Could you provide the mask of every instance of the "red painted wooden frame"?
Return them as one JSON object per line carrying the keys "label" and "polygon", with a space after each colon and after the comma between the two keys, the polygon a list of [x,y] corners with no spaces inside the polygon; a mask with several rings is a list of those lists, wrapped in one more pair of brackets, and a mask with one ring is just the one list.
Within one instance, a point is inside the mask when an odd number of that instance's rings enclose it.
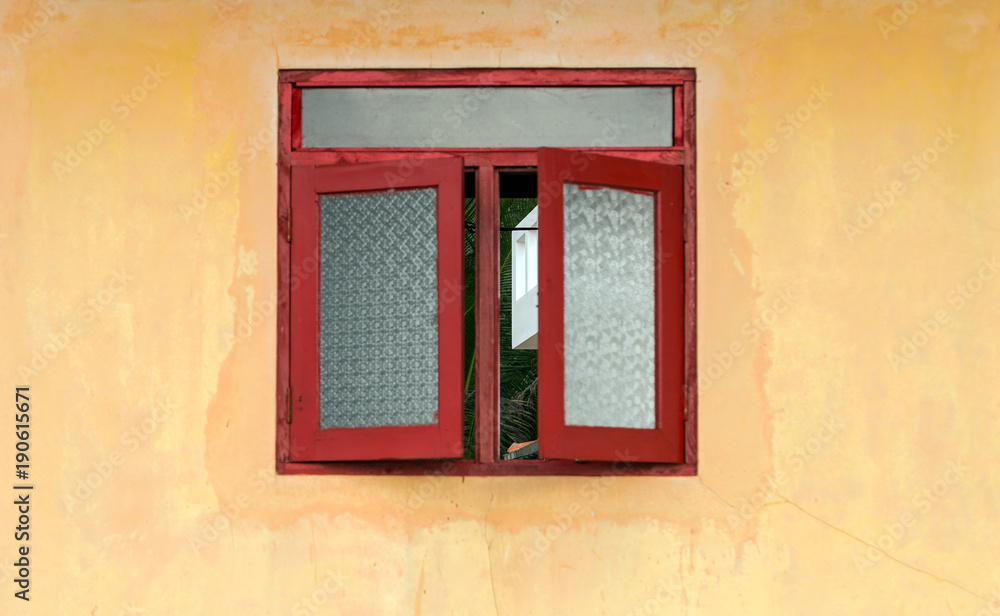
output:
{"label": "red painted wooden frame", "polygon": [[[540,150],[538,179],[539,189],[539,436],[540,458],[616,461],[621,459],[645,462],[678,463],[684,461],[684,328],[683,171],[682,167],[615,157],[579,153],[573,150],[544,148]],[[564,401],[564,245],[563,241],[564,187],[566,183],[643,192],[652,195],[654,204],[655,305],[655,428],[646,429],[566,425]]]}
{"label": "red painted wooden frame", "polygon": [[[429,474],[475,476],[518,475],[619,475],[692,476],[697,474],[696,254],[696,86],[694,69],[635,68],[613,69],[543,69],[284,70],[278,72],[278,266],[276,464],[279,474],[367,474],[400,475]],[[684,432],[684,463],[677,464],[630,462],[577,462],[562,460],[499,460],[496,427],[499,412],[498,391],[499,299],[497,293],[499,262],[496,249],[499,231],[498,199],[495,191],[497,174],[504,168],[538,166],[537,149],[516,149],[301,149],[301,88],[348,86],[501,86],[505,85],[529,86],[534,85],[674,85],[674,145],[669,148],[605,148],[584,151],[684,166],[685,337],[684,342],[687,411]],[[291,406],[290,373],[290,286],[297,266],[290,257],[290,177],[292,168],[304,165],[375,162],[400,159],[411,162],[444,154],[462,156],[467,169],[477,170],[476,343],[476,458],[472,460],[387,460],[344,462],[293,462],[289,419]]]}
{"label": "red painted wooden frame", "polygon": [[521,68],[499,69],[406,69],[282,70],[279,74],[279,83],[288,83],[298,87],[380,87],[406,86],[419,87],[502,86],[586,86],[673,85],[680,86],[695,80],[695,69],[685,68]]}
{"label": "red painted wooden frame", "polygon": [[442,458],[462,455],[463,383],[463,304],[464,252],[463,163],[459,157],[424,159],[420,165],[408,166],[405,173],[396,162],[333,166],[300,166],[291,171],[293,212],[291,257],[294,263],[305,263],[314,258],[314,265],[321,268],[323,264],[316,258],[320,244],[320,195],[362,193],[378,191],[433,187],[437,190],[438,404],[437,423],[431,425],[320,429],[319,273],[299,278],[291,309],[292,338],[290,371],[293,400],[291,411],[291,461],[304,461]]}

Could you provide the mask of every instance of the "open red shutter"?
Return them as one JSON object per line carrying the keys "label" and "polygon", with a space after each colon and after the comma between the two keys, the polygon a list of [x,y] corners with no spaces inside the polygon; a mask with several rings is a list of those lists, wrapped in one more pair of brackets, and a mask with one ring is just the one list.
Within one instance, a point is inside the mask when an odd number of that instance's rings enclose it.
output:
{"label": "open red shutter", "polygon": [[462,453],[463,286],[463,161],[457,157],[437,158],[337,166],[294,166],[291,170],[292,235],[290,280],[292,417],[290,453],[292,461],[326,461],[460,457]]}
{"label": "open red shutter", "polygon": [[544,147],[539,153],[539,442],[541,458],[612,461],[679,463],[684,461],[684,310],[683,167]]}

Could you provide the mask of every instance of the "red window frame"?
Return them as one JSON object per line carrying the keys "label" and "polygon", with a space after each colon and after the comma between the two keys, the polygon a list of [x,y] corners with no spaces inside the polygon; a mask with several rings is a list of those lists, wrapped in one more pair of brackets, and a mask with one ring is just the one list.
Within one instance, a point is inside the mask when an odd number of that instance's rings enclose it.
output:
{"label": "red window frame", "polygon": [[[323,70],[279,71],[278,258],[277,388],[276,463],[279,474],[410,474],[475,475],[658,475],[689,476],[697,474],[697,424],[695,282],[696,195],[695,190],[695,74],[693,69],[641,69],[473,69],[451,70]],[[500,460],[497,435],[498,401],[499,299],[496,294],[499,272],[497,249],[499,226],[499,201],[495,192],[500,171],[539,167],[537,148],[456,149],[452,148],[391,148],[387,149],[309,148],[301,147],[301,90],[308,87],[449,86],[620,86],[674,85],[674,145],[667,148],[580,148],[577,152],[657,162],[683,167],[683,289],[684,335],[683,356],[684,385],[683,458],[677,463],[607,461],[535,460]],[[379,460],[342,462],[295,461],[291,431],[300,420],[292,381],[290,287],[301,264],[292,257],[291,170],[302,166],[414,160],[444,156],[462,156],[466,169],[475,169],[478,198],[476,224],[476,453],[474,460]],[[540,416],[539,432],[545,429]]]}
{"label": "red window frame", "polygon": [[[543,148],[539,155],[539,214],[539,445],[541,458],[615,461],[621,459],[669,463],[683,463],[684,391],[684,308],[683,279],[683,167],[595,154],[582,154],[573,150]],[[575,426],[565,424],[564,388],[564,314],[563,187],[566,183],[639,191],[652,195],[654,201],[655,311],[655,427],[651,429]]]}
{"label": "red window frame", "polygon": [[459,156],[425,160],[404,178],[398,175],[398,164],[381,162],[352,165],[300,166],[292,169],[293,236],[311,240],[291,243],[291,262],[303,262],[316,256],[316,249],[320,244],[319,199],[321,195],[381,192],[390,183],[395,190],[435,187],[437,194],[438,384],[439,411],[435,425],[319,429],[319,369],[320,274],[300,278],[295,301],[290,305],[290,317],[295,336],[290,339],[290,380],[294,394],[291,412],[299,420],[291,424],[290,461],[298,461],[446,458],[463,454],[463,306],[457,290],[463,288],[464,266],[464,211],[462,194],[463,164]]}

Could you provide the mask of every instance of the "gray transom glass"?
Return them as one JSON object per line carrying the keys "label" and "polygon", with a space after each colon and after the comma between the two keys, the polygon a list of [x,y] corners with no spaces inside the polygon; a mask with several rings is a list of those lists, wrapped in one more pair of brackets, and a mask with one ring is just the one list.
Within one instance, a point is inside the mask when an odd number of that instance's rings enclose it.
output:
{"label": "gray transom glass", "polygon": [[456,87],[434,88],[410,87],[373,87],[304,88],[302,92],[302,145],[307,148],[401,148],[600,147],[669,147],[673,145],[673,86],[660,86],[564,87]]}

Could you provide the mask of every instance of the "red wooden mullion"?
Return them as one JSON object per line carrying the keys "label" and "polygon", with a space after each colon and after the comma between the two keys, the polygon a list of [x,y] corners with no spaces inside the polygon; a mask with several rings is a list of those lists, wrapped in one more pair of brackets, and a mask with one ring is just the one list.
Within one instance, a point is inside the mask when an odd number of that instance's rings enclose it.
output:
{"label": "red wooden mullion", "polygon": [[499,205],[495,167],[485,165],[479,167],[477,174],[476,215],[476,297],[475,304],[476,356],[476,457],[478,463],[493,463],[499,459],[499,376],[499,258],[498,253]]}

